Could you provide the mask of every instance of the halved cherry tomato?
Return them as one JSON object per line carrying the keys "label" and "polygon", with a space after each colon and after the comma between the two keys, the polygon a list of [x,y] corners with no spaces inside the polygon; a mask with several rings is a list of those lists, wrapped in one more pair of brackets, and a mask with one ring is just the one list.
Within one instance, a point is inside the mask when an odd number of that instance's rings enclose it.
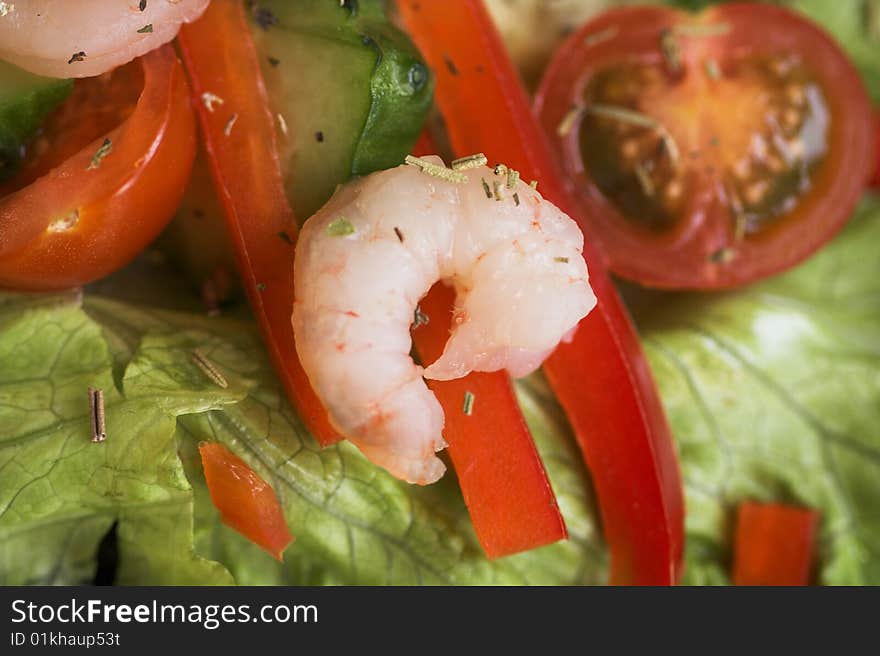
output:
{"label": "halved cherry tomato", "polygon": [[870,104],[858,73],[835,42],[814,24],[784,8],[751,3],[733,3],[713,7],[697,15],[659,7],[628,7],[610,11],[585,25],[560,48],[544,76],[535,106],[569,177],[569,186],[582,200],[590,231],[614,272],[647,285],[674,288],[726,288],[756,280],[792,266],[816,250],[844,225],[862,192],[871,167],[873,141]]}
{"label": "halved cherry tomato", "polygon": [[280,503],[272,487],[242,460],[223,445],[216,442],[206,442],[199,445],[199,449],[207,485],[213,502],[219,511],[223,522],[255,543],[277,559],[281,561],[283,551],[294,539],[289,530],[283,515]]}
{"label": "halved cherry tomato", "polygon": [[8,194],[0,199],[0,286],[30,290],[51,290],[81,285],[106,275],[126,264],[158,235],[175,212],[185,189],[195,152],[196,130],[185,73],[171,46],[163,46],[134,63],[99,78],[78,80],[73,94],[51,118],[32,148],[36,151],[13,181],[0,190]]}

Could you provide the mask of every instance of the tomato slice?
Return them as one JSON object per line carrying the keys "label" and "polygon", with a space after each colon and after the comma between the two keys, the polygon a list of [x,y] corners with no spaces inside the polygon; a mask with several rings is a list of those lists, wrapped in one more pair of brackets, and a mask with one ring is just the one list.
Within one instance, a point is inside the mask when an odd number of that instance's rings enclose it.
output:
{"label": "tomato slice", "polygon": [[242,460],[223,445],[215,442],[206,442],[199,445],[199,449],[206,481],[213,503],[220,512],[223,522],[255,543],[277,559],[282,560],[283,550],[294,540],[284,518],[280,503],[272,487]]}
{"label": "tomato slice", "polygon": [[750,3],[733,3],[713,7],[697,15],[659,7],[627,7],[610,11],[585,25],[560,48],[545,75],[536,99],[536,109],[589,219],[587,227],[614,272],[647,285],[671,288],[726,288],[753,281],[792,266],[816,250],[844,225],[860,196],[870,171],[873,144],[870,103],[858,74],[836,43],[814,24],[786,9]]}
{"label": "tomato slice", "polygon": [[77,81],[74,92],[45,126],[43,134],[32,146],[34,152],[19,175],[0,190],[0,230],[0,286],[26,290],[51,290],[78,286],[107,275],[130,261],[160,233],[176,210],[185,189],[195,153],[196,129],[185,73],[171,46],[163,46],[130,65],[104,76]]}

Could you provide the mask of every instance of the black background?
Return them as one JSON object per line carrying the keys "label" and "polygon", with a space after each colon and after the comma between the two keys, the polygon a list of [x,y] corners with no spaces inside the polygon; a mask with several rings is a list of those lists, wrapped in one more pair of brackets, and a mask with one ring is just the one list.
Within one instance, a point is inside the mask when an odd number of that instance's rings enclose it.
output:
{"label": "black background", "polygon": [[[0,636],[0,654],[81,653],[87,650],[72,648],[11,647],[10,634],[57,631],[81,634],[109,631],[120,634],[121,647],[93,647],[88,653],[155,654],[288,654],[464,654],[659,654],[697,653],[712,656],[735,651],[740,654],[789,653],[805,648],[807,653],[877,653],[880,597],[876,588],[699,589],[603,588],[9,588],[0,588],[0,604],[4,630]],[[107,603],[150,604],[154,601],[170,604],[250,604],[252,613],[262,604],[315,604],[318,608],[318,623],[296,624],[235,623],[208,630],[199,624],[82,623],[12,624],[14,599],[56,604],[74,599],[84,604],[92,597]]]}

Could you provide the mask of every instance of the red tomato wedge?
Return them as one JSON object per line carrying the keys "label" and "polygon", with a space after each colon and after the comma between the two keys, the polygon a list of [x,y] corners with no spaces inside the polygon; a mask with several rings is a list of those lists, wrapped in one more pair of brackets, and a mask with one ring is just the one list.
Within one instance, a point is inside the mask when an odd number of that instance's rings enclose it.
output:
{"label": "red tomato wedge", "polygon": [[797,264],[825,243],[844,225],[858,201],[871,170],[873,136],[870,103],[858,73],[837,44],[816,25],[786,8],[752,3],[724,3],[694,15],[663,7],[628,7],[612,10],[586,24],[558,50],[542,81],[534,106],[567,175],[568,189],[581,200],[589,232],[615,273],[647,285],[668,288],[728,288],[757,280]]}
{"label": "red tomato wedge", "polygon": [[199,445],[199,449],[207,485],[213,502],[219,511],[223,522],[259,546],[280,561],[284,550],[294,539],[287,526],[279,501],[272,487],[266,482],[241,459],[221,444],[216,442],[206,442]]}
{"label": "red tomato wedge", "polygon": [[[604,533],[611,550],[611,582],[618,584],[670,584],[676,581],[681,561],[683,538],[683,493],[674,447],[663,411],[635,332],[599,258],[588,242],[585,249],[592,285],[599,300],[597,308],[582,321],[571,344],[562,344],[543,367],[571,422],[591,473],[600,503]],[[518,170],[524,179],[538,179],[541,193],[575,218],[580,218],[579,209],[563,184],[563,178],[495,28],[480,0],[450,0],[442,3],[413,0],[397,0],[407,30],[436,73],[436,97],[457,157],[483,151],[492,161],[504,163]]]}
{"label": "red tomato wedge", "polygon": [[332,444],[341,438],[331,425],[326,411],[314,392],[297,356],[290,318],[294,300],[293,256],[298,227],[284,192],[273,119],[255,50],[245,16],[243,3],[232,0],[214,0],[200,20],[182,27],[178,39],[197,101],[197,108],[215,184],[223,206],[229,234],[235,251],[239,272],[274,365],[288,396],[309,430],[322,445]]}
{"label": "red tomato wedge", "polygon": [[803,586],[809,584],[814,555],[815,543],[820,517],[814,510],[778,504],[766,504],[747,502],[738,506],[734,548],[733,582],[737,585]]}
{"label": "red tomato wedge", "polygon": [[31,158],[17,177],[0,189],[0,225],[0,286],[25,290],[52,290],[78,286],[109,274],[129,262],[157,236],[172,217],[182,197],[195,154],[196,130],[185,73],[171,46],[165,46],[105,76],[77,81],[72,95],[50,119],[42,132],[40,154]]}

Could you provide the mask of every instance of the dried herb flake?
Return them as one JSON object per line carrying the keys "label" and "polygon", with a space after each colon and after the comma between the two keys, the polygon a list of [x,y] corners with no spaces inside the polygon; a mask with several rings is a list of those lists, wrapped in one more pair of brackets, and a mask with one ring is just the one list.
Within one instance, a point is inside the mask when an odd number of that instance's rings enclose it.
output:
{"label": "dried herb flake", "polygon": [[421,311],[420,307],[418,305],[414,311],[414,317],[413,321],[412,328],[413,329],[417,328],[423,325],[429,325],[430,319],[428,315]]}
{"label": "dried herb flake", "polygon": [[470,416],[472,415],[475,398],[474,394],[470,391],[466,391],[464,395],[463,404],[462,410],[465,415]]}
{"label": "dried herb flake", "polygon": [[93,156],[87,170],[91,170],[99,168],[103,160],[112,150],[112,142],[109,138],[105,138],[101,146],[97,150]]}
{"label": "dried herb flake", "polygon": [[355,226],[350,221],[344,217],[338,217],[326,226],[326,235],[333,237],[341,237],[350,235],[356,232]]}

